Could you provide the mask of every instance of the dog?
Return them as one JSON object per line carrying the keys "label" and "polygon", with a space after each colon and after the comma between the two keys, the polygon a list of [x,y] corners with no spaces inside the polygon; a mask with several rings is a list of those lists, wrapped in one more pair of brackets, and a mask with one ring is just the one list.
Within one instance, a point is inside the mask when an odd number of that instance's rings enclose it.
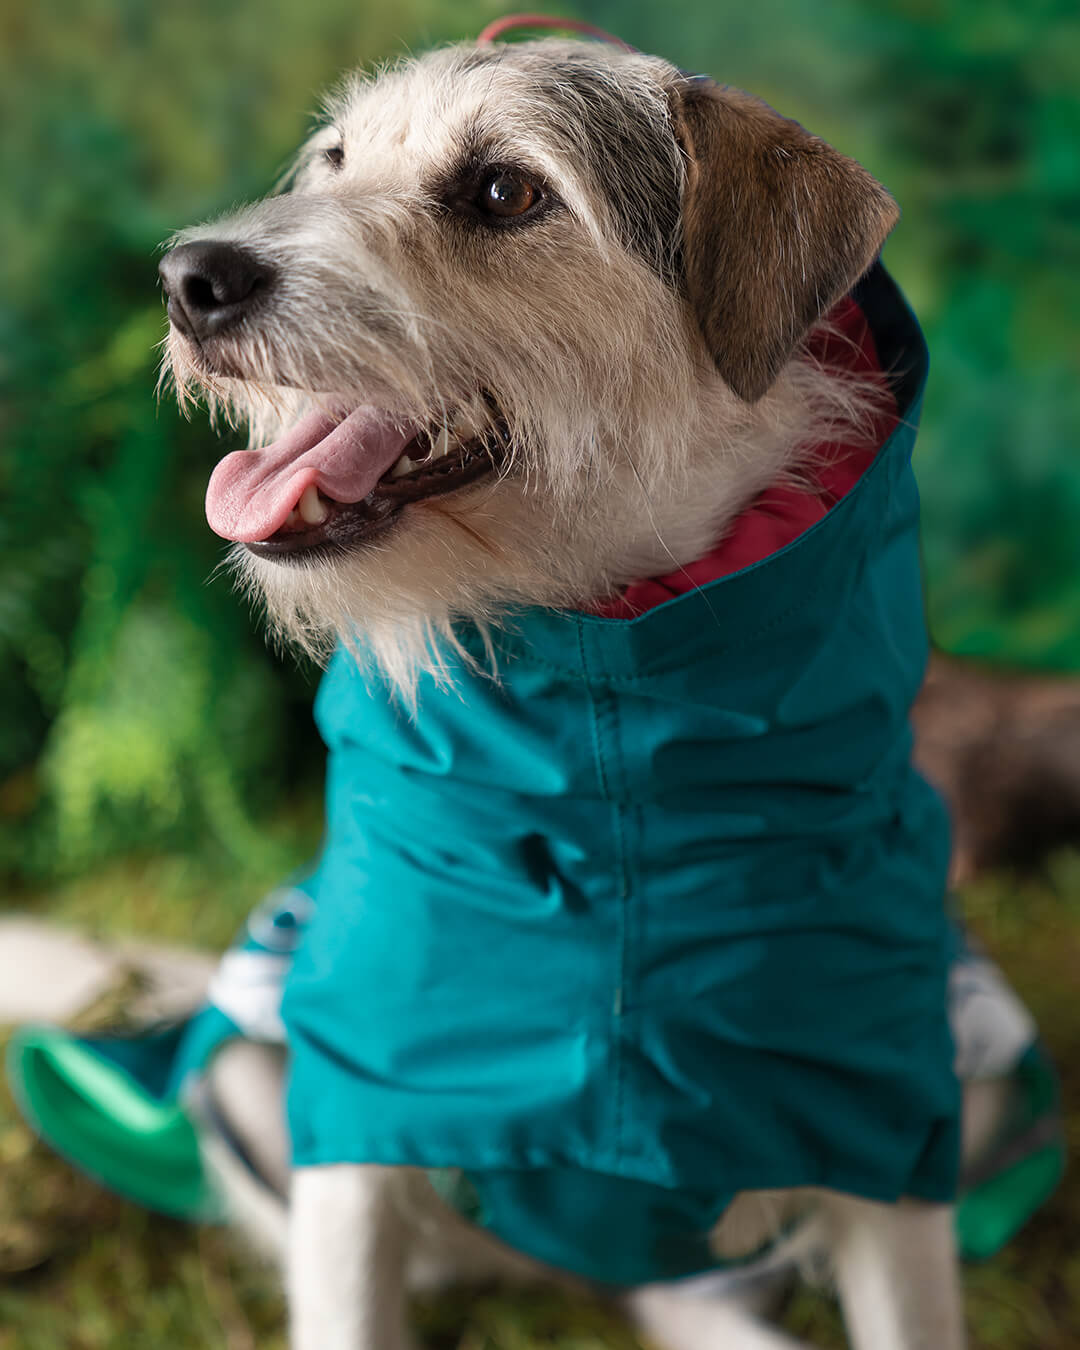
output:
{"label": "dog", "polygon": [[[960,1134],[938,946],[947,845],[941,808],[906,763],[906,716],[926,658],[906,461],[889,480],[858,455],[917,417],[917,358],[864,361],[858,286],[876,288],[894,329],[904,308],[875,260],[899,213],[867,171],[750,96],[615,45],[549,39],[448,47],[344,85],[274,196],[176,236],[160,267],[171,322],[164,369],[183,405],[202,398],[214,417],[249,425],[251,449],[226,456],[210,479],[207,516],[275,632],[322,660],[337,649],[319,715],[335,764],[362,764],[332,808],[318,918],[284,1008],[290,1034],[293,1153],[286,1259],[294,1350],[407,1350],[406,1289],[414,1277],[582,1278],[617,1287],[631,1317],[669,1350],[794,1347],[750,1307],[671,1288],[678,1262],[643,1263],[685,1173],[709,1254],[719,1264],[782,1234],[801,1249],[825,1247],[857,1350],[958,1350],[965,1342],[948,1190]],[[702,927],[702,892],[685,869],[699,856],[711,889],[720,851],[762,910],[785,903],[767,861],[846,897],[836,924],[780,918],[769,942],[727,929],[750,974],[723,988],[746,1014],[719,1007],[710,962],[722,935]],[[274,1116],[282,1066],[264,1047],[234,1044],[214,1064],[217,1101],[268,1173],[283,1172],[287,1141]],[[809,623],[785,649],[792,586],[833,614],[866,580],[885,616],[846,650],[845,673],[888,660],[885,676],[845,702],[838,668],[802,685],[816,657]],[[893,830],[880,867],[892,897],[907,866],[915,918],[863,933],[844,880],[852,818],[868,840]],[[865,1105],[850,1062],[814,1066],[819,1000],[835,998],[836,1021],[883,1037],[863,1067],[885,1096]],[[748,561],[733,546],[743,522],[774,493],[806,526]],[[465,1220],[430,1187],[427,1169],[450,1167],[476,1186],[492,1232]],[[740,1074],[767,1079],[766,1102],[692,1077],[712,1048]],[[422,910],[414,893],[452,878],[478,927],[466,937],[449,903]],[[709,707],[711,681],[741,671],[747,707]],[[786,835],[760,849],[751,837],[779,790]],[[878,516],[848,547],[826,542],[869,503]],[[633,910],[646,881],[660,849],[663,906]],[[681,672],[700,642],[719,644],[701,685]],[[383,1052],[394,1012],[423,1023],[408,1043]],[[829,466],[857,480],[828,496],[817,478],[823,445]],[[797,842],[810,812],[831,842],[823,853]],[[874,1171],[889,1150],[905,1154],[908,1181]],[[878,965],[855,974],[834,954],[850,944]],[[837,741],[792,764],[831,716]],[[818,981],[813,997],[784,993],[782,972]],[[648,947],[659,911],[685,930]],[[768,1166],[755,1157],[762,1130],[784,1142]],[[907,998],[900,968],[921,970],[924,993]],[[867,580],[878,548],[896,587]],[[877,1110],[881,1141],[866,1148],[859,1132]],[[758,670],[740,656],[749,637],[768,658]],[[636,668],[650,625],[658,647]],[[353,927],[375,926],[358,955]],[[889,816],[864,811],[891,793]]]}

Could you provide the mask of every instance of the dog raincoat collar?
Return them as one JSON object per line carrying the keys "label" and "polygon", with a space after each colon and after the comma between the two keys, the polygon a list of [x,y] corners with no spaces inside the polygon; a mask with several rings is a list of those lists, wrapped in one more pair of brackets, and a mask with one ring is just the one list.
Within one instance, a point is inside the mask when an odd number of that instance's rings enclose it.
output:
{"label": "dog raincoat collar", "polygon": [[339,652],[320,690],[316,715],[329,749],[327,841],[311,890],[316,911],[286,986],[283,1014],[293,1055],[289,1120],[296,1163],[365,1162],[463,1169],[479,1219],[520,1250],[595,1280],[621,1284],[691,1273],[714,1264],[706,1235],[733,1195],[743,1189],[818,1185],[877,1199],[951,1199],[956,1178],[958,1098],[946,1012],[948,827],[941,801],[911,767],[908,710],[921,682],[927,652],[918,551],[918,497],[909,462],[927,363],[920,331],[894,285],[879,265],[857,291],[896,397],[901,420],[858,483],[817,525],[775,555],[629,621],[531,609],[513,615],[497,638],[498,684],[446,653],[453,689],[422,680],[416,717],[406,715],[375,672]]}

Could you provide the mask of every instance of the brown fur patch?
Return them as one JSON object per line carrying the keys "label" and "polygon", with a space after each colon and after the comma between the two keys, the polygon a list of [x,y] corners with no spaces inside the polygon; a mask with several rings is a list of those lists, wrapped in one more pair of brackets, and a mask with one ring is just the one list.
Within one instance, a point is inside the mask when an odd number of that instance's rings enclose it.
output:
{"label": "brown fur patch", "polygon": [[862,167],[750,95],[703,81],[692,81],[678,89],[673,111],[679,136],[689,158],[683,228],[685,277],[688,295],[717,368],[731,389],[751,403],[766,392],[813,323],[860,278],[873,261],[900,214],[892,198]]}

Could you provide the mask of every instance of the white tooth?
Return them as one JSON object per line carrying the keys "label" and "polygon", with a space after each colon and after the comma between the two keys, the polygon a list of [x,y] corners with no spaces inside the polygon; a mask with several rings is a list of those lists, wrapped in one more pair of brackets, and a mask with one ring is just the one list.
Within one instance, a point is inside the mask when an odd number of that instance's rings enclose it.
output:
{"label": "white tooth", "polygon": [[315,525],[321,524],[327,517],[329,513],[325,505],[320,498],[318,490],[315,484],[310,484],[304,491],[298,503],[296,508],[301,518],[306,524]]}
{"label": "white tooth", "polygon": [[444,426],[440,431],[439,435],[432,445],[428,458],[431,460],[436,460],[446,455],[449,451],[451,447],[451,438],[450,431]]}
{"label": "white tooth", "polygon": [[452,425],[454,434],[459,440],[470,439],[478,434],[482,428],[483,424],[482,410],[475,401],[460,408],[455,415]]}
{"label": "white tooth", "polygon": [[416,467],[413,461],[406,455],[402,455],[392,468],[391,473],[391,478],[399,478],[409,473]]}
{"label": "white tooth", "polygon": [[463,440],[478,436],[487,425],[487,406],[479,394],[474,394],[467,403],[460,406],[454,417],[454,432]]}

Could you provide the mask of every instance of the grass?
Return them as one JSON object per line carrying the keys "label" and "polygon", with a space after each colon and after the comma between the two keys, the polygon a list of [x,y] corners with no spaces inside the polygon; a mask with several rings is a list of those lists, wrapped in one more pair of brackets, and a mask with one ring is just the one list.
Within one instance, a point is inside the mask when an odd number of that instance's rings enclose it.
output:
{"label": "grass", "polygon": [[[48,1153],[22,1125],[5,1093],[0,1089],[0,1350],[285,1350],[284,1310],[275,1279],[222,1230],[191,1227],[150,1215],[101,1192]],[[1072,1157],[1080,1146],[1080,854],[1054,858],[1042,876],[1022,883],[1001,875],[971,885],[962,897],[967,918],[1035,1013],[1062,1075]],[[279,879],[278,862],[253,860],[242,873],[228,860],[211,856],[128,860],[41,893],[13,897],[13,907],[43,913],[105,936],[140,934],[218,948],[227,943],[260,893]],[[972,1350],[1073,1350],[1080,1342],[1080,1178],[1073,1169],[1051,1202],[998,1258],[964,1273]],[[541,1293],[525,1296],[492,1292],[425,1300],[415,1311],[430,1350],[636,1350],[637,1343],[602,1304]],[[805,1290],[787,1309],[787,1325],[825,1350],[841,1350],[845,1343],[835,1310],[824,1295]],[[317,826],[309,812],[282,821],[276,835],[299,863],[314,844]]]}

